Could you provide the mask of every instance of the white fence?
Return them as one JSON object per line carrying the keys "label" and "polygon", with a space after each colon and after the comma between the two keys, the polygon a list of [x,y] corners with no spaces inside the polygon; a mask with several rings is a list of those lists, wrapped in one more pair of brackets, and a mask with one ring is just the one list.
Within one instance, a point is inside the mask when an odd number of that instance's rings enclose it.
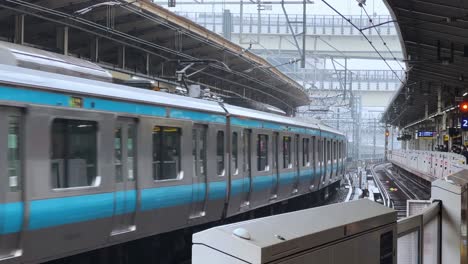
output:
{"label": "white fence", "polygon": [[392,163],[402,168],[427,180],[432,181],[439,178],[443,178],[464,169],[468,169],[465,157],[459,154],[444,152],[425,151],[407,150],[395,150],[388,152],[388,160]]}

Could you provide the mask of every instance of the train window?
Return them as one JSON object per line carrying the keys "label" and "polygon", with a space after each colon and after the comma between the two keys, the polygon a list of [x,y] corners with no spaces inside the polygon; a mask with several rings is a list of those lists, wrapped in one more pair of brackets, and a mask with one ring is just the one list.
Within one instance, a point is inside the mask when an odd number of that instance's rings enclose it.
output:
{"label": "train window", "polygon": [[235,175],[238,174],[238,134],[237,132],[233,132],[232,135],[232,158],[233,172]]}
{"label": "train window", "polygon": [[309,166],[310,164],[310,147],[309,149],[310,142],[309,138],[303,138],[303,160],[302,158],[303,164],[301,165],[305,166]]}
{"label": "train window", "polygon": [[268,135],[258,135],[257,146],[257,170],[260,171],[267,171],[269,170],[268,165],[268,142],[269,138]]}
{"label": "train window", "polygon": [[53,188],[68,188],[90,186],[94,186],[99,185],[99,180],[97,176],[97,135],[98,127],[97,122],[91,121],[63,119],[54,119],[52,125],[51,150],[51,164],[52,182]]}
{"label": "train window", "polygon": [[316,137],[312,137],[312,160],[315,165],[316,159]]}
{"label": "train window", "polygon": [[135,178],[136,166],[135,154],[136,132],[136,127],[134,124],[130,124],[129,123],[127,133],[128,131],[127,140],[127,145],[126,143],[127,149],[127,168],[128,174],[127,178],[130,180],[134,180]]}
{"label": "train window", "polygon": [[337,152],[338,154],[338,158],[339,160],[342,156],[342,143],[340,142],[338,142],[338,148],[337,146],[338,150]]}
{"label": "train window", "polygon": [[273,143],[272,147],[273,153],[273,168],[276,169],[278,168],[278,145],[279,135],[278,133],[274,133],[273,136]]}
{"label": "train window", "polygon": [[218,176],[224,176],[225,174],[225,167],[224,144],[224,131],[218,131],[217,134],[217,170]]}
{"label": "train window", "polygon": [[291,157],[291,137],[283,137],[283,168],[292,168]]}
{"label": "train window", "polygon": [[155,126],[153,129],[153,180],[164,180],[177,179],[181,170],[181,162],[180,158],[181,144],[181,129],[176,127],[171,127]]}
{"label": "train window", "polygon": [[115,129],[114,148],[114,161],[116,177],[116,182],[122,182],[123,180],[123,176],[122,172],[123,168],[122,163],[122,144],[123,146],[122,137],[122,126],[120,125]]}
{"label": "train window", "polygon": [[318,161],[321,162],[323,157],[323,146],[322,141],[320,138],[318,141]]}
{"label": "train window", "polygon": [[7,155],[8,159],[8,169],[9,183],[10,191],[14,192],[20,190],[21,183],[20,182],[22,172],[21,171],[21,153],[20,149],[22,144],[20,134],[20,116],[9,116],[8,121],[8,151]]}
{"label": "train window", "polygon": [[207,134],[205,126],[200,126],[195,128],[192,132],[193,146],[193,155],[194,163],[193,161],[194,166],[195,176],[200,177],[206,177],[206,144],[207,138],[206,140]]}
{"label": "train window", "polygon": [[328,143],[326,143],[327,151],[327,161],[330,161],[331,159],[331,143],[328,139],[326,142]]}

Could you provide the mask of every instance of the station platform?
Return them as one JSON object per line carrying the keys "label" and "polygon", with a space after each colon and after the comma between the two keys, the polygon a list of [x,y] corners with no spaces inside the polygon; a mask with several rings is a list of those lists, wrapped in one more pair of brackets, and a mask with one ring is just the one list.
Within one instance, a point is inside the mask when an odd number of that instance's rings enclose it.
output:
{"label": "station platform", "polygon": [[[367,170],[360,169],[353,175],[348,175],[347,180],[350,189],[345,203],[312,209],[209,229],[193,236],[193,264],[214,263],[221,258],[228,263],[269,263],[273,258],[275,263],[308,263],[319,260],[321,264],[379,263],[394,264],[415,264],[434,263],[441,264],[464,263],[468,261],[466,253],[466,228],[465,213],[467,209],[468,170],[464,168],[443,177],[438,178],[428,185],[416,182],[409,184],[410,179],[398,174],[391,163],[372,165]],[[377,221],[376,215],[368,214],[376,210],[381,217],[392,215],[385,223],[374,223],[372,231],[373,237],[382,237],[382,228],[394,225],[394,248],[390,245],[392,258],[386,259],[382,257],[385,247],[384,242],[361,238],[365,232],[347,237],[347,229],[360,230],[358,226],[364,225],[366,217]],[[381,192],[381,200],[369,205],[371,198],[362,199],[362,190],[370,189],[373,181]],[[321,229],[325,225],[328,233],[335,228],[344,228],[344,235],[332,243]],[[286,239],[277,241],[268,239],[269,233],[262,229],[271,230],[271,234],[282,234]],[[300,219],[294,229],[289,228],[281,229],[291,222],[291,218]],[[404,188],[402,193],[388,191],[394,183],[399,188]],[[327,223],[319,216],[340,214],[340,218],[328,218]],[[300,251],[292,249],[300,240]],[[400,204],[396,197],[400,197],[405,205]],[[203,253],[211,256],[210,260],[205,259]],[[277,226],[269,229],[264,226]],[[283,252],[276,255],[271,252]],[[352,247],[355,252],[347,250]],[[419,184],[420,190],[414,187]],[[291,251],[283,251],[290,247]],[[403,164],[397,164],[403,168]]]}

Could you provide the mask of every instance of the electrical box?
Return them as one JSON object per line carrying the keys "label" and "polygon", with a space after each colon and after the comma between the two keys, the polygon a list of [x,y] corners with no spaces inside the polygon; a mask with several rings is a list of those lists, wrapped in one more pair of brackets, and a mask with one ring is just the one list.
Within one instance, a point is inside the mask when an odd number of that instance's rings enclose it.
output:
{"label": "electrical box", "polygon": [[313,263],[326,264],[396,264],[396,226],[397,216],[394,210],[363,198],[362,200],[320,207],[217,227],[197,233],[193,235],[192,264],[244,264],[248,263],[257,264],[269,263],[274,264],[309,264]]}
{"label": "electrical box", "polygon": [[462,170],[450,176],[437,180],[432,183],[431,194],[433,200],[442,200],[442,234],[441,242],[442,263],[468,263],[468,251],[467,230],[468,208],[468,170]]}

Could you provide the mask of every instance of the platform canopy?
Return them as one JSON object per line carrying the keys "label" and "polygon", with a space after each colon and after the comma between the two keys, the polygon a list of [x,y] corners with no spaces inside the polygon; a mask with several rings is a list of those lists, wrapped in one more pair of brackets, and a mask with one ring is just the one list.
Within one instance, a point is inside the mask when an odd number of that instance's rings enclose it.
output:
{"label": "platform canopy", "polygon": [[467,91],[468,74],[466,70],[468,66],[468,5],[466,1],[452,0],[386,0],[399,28],[404,52],[408,68],[406,82],[397,93],[387,109],[383,119],[386,123],[404,128],[415,125],[450,111],[456,111],[457,102]]}
{"label": "platform canopy", "polygon": [[214,33],[149,1],[141,0],[90,1],[86,0],[33,0],[29,1],[17,0],[0,1],[0,39],[85,59],[95,62],[104,68],[118,72],[117,76],[123,77],[122,73],[132,76],[169,80],[182,85],[199,84],[226,98],[242,98],[264,103],[280,108],[288,113],[292,113],[296,107],[309,104],[309,96],[303,87],[260,57]]}

